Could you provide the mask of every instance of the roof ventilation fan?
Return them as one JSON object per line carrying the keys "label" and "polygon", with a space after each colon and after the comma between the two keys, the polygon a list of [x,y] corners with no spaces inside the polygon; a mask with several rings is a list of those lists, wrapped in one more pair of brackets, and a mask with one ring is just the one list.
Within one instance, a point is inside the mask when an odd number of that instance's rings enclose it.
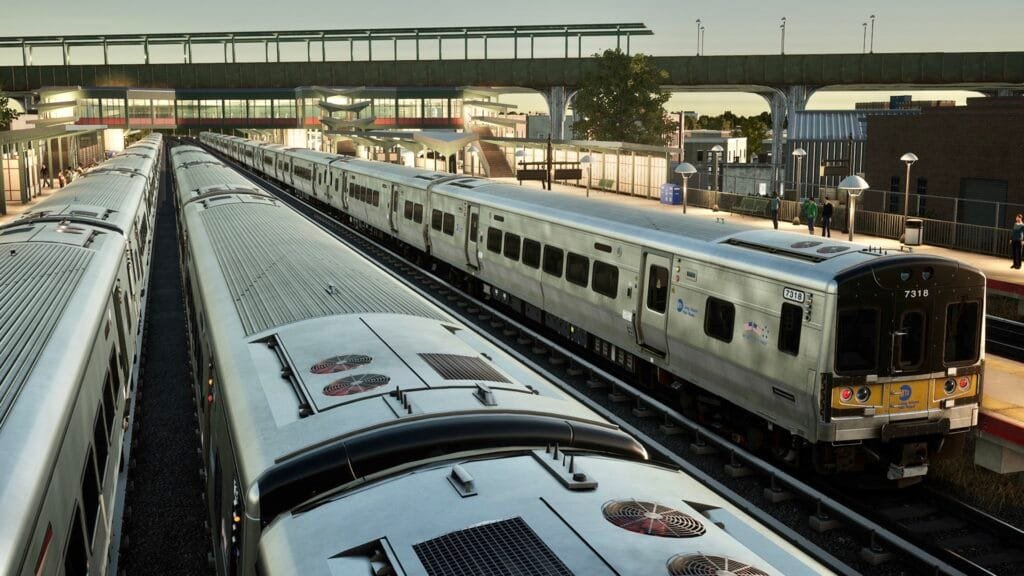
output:
{"label": "roof ventilation fan", "polygon": [[316,363],[310,368],[310,372],[314,374],[330,374],[349,370],[353,368],[368,364],[372,361],[371,357],[359,354],[332,356]]}
{"label": "roof ventilation fan", "polygon": [[744,562],[720,556],[710,556],[702,554],[691,554],[687,555],[676,555],[669,560],[668,571],[671,576],[770,576],[767,572],[749,565]]}
{"label": "roof ventilation fan", "polygon": [[339,379],[324,387],[323,394],[330,396],[346,396],[361,393],[384,385],[391,381],[389,377],[378,374],[358,374]]}
{"label": "roof ventilation fan", "polygon": [[823,243],[819,241],[800,241],[791,245],[791,248],[796,249],[800,249],[813,248],[821,245]]}
{"label": "roof ventilation fan", "polygon": [[701,536],[705,533],[705,527],[700,521],[691,516],[666,506],[650,502],[631,500],[617,500],[606,503],[602,509],[604,517],[610,522],[626,530],[642,534],[674,538],[685,538]]}

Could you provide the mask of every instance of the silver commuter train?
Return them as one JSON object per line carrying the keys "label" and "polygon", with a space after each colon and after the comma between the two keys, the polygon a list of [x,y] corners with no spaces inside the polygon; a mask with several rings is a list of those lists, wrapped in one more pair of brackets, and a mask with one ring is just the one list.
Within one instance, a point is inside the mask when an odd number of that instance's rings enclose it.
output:
{"label": "silver commuter train", "polygon": [[[206,132],[200,138],[222,152],[373,229],[441,260],[520,312],[650,381],[676,386],[678,379],[696,383],[760,419],[745,432],[751,445],[768,444],[791,460],[806,442],[815,466],[822,471],[861,469],[867,456],[888,464],[888,478],[901,479],[926,475],[929,456],[939,451],[950,434],[965,433],[977,424],[984,360],[985,277],[979,270],[963,263],[937,257],[873,250],[861,245],[791,233],[759,231],[651,210],[631,209],[594,200],[540,192],[497,182],[260,143]],[[682,389],[687,402],[693,398],[688,385]]]}
{"label": "silver commuter train", "polygon": [[4,296],[0,301],[0,506],[0,574],[21,576],[103,574],[107,565],[116,486],[122,458],[123,432],[141,335],[140,320],[151,255],[151,237],[162,147],[161,136],[153,135],[141,140],[27,210],[22,216],[0,228],[0,281]]}
{"label": "silver commuter train", "polygon": [[828,570],[773,534],[762,533],[757,523],[685,474],[646,462],[646,451],[633,438],[574,400],[197,147],[180,145],[171,151],[182,236],[186,290],[214,552],[218,575],[291,574],[334,576],[436,574],[448,567],[467,574],[498,574],[486,561],[502,557],[505,568],[532,574],[658,574],[670,570],[750,568],[750,574],[818,574]]}

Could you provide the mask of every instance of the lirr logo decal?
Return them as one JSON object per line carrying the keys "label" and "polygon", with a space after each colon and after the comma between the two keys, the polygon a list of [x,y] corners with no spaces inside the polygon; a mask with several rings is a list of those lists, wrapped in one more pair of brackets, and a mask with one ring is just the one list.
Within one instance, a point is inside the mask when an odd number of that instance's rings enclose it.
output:
{"label": "lirr logo decal", "polygon": [[899,398],[901,402],[905,402],[910,399],[912,393],[912,389],[910,385],[905,384],[900,387],[900,396]]}
{"label": "lirr logo decal", "polygon": [[805,291],[795,289],[787,287],[784,287],[783,292],[783,299],[802,304],[805,302]]}
{"label": "lirr logo decal", "polygon": [[676,311],[690,317],[695,317],[699,314],[698,310],[685,304],[683,299],[679,298],[676,303]]}

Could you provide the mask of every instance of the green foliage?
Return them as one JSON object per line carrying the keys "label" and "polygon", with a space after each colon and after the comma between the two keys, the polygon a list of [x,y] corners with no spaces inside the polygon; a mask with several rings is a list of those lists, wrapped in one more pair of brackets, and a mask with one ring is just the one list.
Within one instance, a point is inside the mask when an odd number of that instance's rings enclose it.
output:
{"label": "green foliage", "polygon": [[9,99],[0,90],[0,130],[4,130],[8,129],[10,125],[19,115],[19,113],[12,109],[9,105]]}
{"label": "green foliage", "polygon": [[575,132],[593,140],[617,141],[653,145],[666,145],[671,134],[678,129],[678,123],[666,115],[663,107],[671,95],[660,87],[668,78],[667,72],[655,68],[648,57],[642,54],[628,55],[617,49],[605,51],[602,55],[594,54],[598,64],[595,69],[583,77],[574,104]]}
{"label": "green foliage", "polygon": [[697,123],[697,128],[702,129],[735,131],[747,138],[747,150],[750,155],[761,154],[762,150],[762,141],[768,137],[772,122],[770,112],[764,112],[758,115],[748,117],[736,115],[729,110],[718,116],[702,116]]}

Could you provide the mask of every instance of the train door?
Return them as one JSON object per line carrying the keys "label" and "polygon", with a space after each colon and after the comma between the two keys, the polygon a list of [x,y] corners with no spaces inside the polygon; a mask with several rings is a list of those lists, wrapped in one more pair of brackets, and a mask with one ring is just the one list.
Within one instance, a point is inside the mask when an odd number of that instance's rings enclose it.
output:
{"label": "train door", "polygon": [[[932,370],[928,344],[932,329],[928,321],[933,318],[931,301],[928,297],[928,290],[896,290],[890,323],[890,366],[891,374],[896,377],[918,373],[926,373]],[[941,332],[935,335],[941,339]]]}
{"label": "train door", "polygon": [[465,242],[465,252],[468,266],[473,269],[479,269],[479,248],[478,244],[479,238],[479,206],[470,204],[467,213],[468,220],[466,228],[467,232]]}
{"label": "train door", "polygon": [[639,303],[639,318],[637,334],[638,344],[651,351],[664,357],[667,353],[667,313],[670,279],[671,260],[667,256],[645,251],[643,261],[643,297]]}
{"label": "train door", "polygon": [[347,187],[349,179],[350,178],[346,172],[342,171],[337,178],[337,182],[339,182],[340,188],[340,193],[341,205],[344,211],[347,213],[349,209],[349,199],[347,191]]}
{"label": "train door", "polygon": [[400,187],[396,184],[390,184],[390,202],[388,215],[388,219],[391,232],[397,235],[398,231],[398,209],[400,201],[399,194]]}

